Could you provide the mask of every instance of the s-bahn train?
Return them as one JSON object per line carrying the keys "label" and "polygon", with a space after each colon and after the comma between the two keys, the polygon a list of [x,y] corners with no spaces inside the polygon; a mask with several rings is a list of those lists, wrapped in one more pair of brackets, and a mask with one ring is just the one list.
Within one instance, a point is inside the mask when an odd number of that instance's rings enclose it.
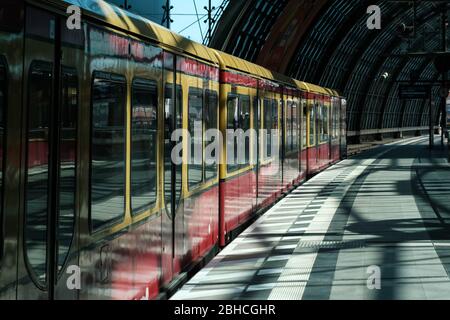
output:
{"label": "s-bahn train", "polygon": [[[346,156],[346,102],[337,92],[290,78],[222,52],[195,43],[149,21],[101,1],[85,0],[1,0],[0,8],[0,299],[164,299],[199,265],[212,257],[252,221],[284,195],[309,177]],[[217,157],[224,161],[205,161],[209,129],[218,129],[225,137],[228,130],[253,130],[239,149],[225,141],[218,141]],[[172,133],[183,128],[181,163],[174,162],[172,153],[176,146]],[[195,123],[200,123],[200,137],[188,139],[186,132],[194,134]],[[200,162],[187,159],[195,154],[183,150],[200,150]],[[240,151],[245,154],[243,161],[228,161],[232,154],[235,160]],[[76,25],[76,8],[81,8],[81,25]],[[279,136],[260,134],[264,132],[279,132]],[[273,143],[281,147],[272,152]]]}

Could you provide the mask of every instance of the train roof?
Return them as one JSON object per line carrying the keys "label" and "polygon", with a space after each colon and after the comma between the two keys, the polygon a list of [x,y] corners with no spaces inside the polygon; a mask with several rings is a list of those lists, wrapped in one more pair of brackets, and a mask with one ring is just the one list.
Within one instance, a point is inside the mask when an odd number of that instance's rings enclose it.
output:
{"label": "train roof", "polygon": [[293,80],[297,83],[297,86],[301,88],[306,88],[306,90],[304,91],[321,94],[330,95],[330,91],[327,89],[323,87],[313,84],[312,84],[297,80]]}
{"label": "train roof", "polygon": [[219,61],[210,48],[186,38],[176,33],[145,18],[133,13],[124,10],[116,6],[101,0],[41,0],[39,1],[33,0],[28,1],[39,5],[48,4],[54,7],[59,8],[65,11],[68,6],[75,5],[81,8],[83,15],[99,20],[107,24],[124,31],[156,42],[169,49],[169,48],[177,52],[184,52],[197,57],[208,62],[218,65]]}
{"label": "train roof", "polygon": [[124,10],[116,6],[101,0],[28,0],[29,2],[41,5],[49,5],[65,11],[69,5],[75,5],[83,9],[82,14],[91,18],[99,20],[109,25],[140,37],[142,36],[176,52],[186,53],[216,65],[221,64],[228,68],[254,75],[262,78],[279,82],[304,91],[337,96],[340,96],[336,91],[300,81],[291,78],[240,58],[235,57],[231,55],[208,47],[186,38],[178,34],[139,15]]}
{"label": "train roof", "polygon": [[218,50],[214,50],[223,66],[228,69],[232,69],[254,75],[263,78],[271,80],[275,80],[275,73],[266,68],[243,59],[236,57],[224,52]]}

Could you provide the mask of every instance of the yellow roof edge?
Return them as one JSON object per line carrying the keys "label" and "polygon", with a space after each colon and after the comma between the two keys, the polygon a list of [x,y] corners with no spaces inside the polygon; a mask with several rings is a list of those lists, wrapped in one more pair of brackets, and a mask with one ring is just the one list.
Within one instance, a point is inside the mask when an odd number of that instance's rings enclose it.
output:
{"label": "yellow roof edge", "polygon": [[218,55],[223,62],[223,69],[232,69],[237,71],[251,74],[255,76],[269,80],[275,80],[275,77],[273,76],[273,72],[266,68],[248,61],[241,58],[235,57],[229,54],[219,50],[215,50],[216,54]]}
{"label": "yellow roof edge", "polygon": [[[158,24],[136,14],[124,10],[114,5],[101,0],[26,0],[39,6],[49,6],[58,10],[63,10],[71,5],[78,5],[82,10],[82,14],[101,21],[109,27],[125,31],[140,38],[144,38],[159,43],[163,47],[167,49],[188,54],[213,64],[218,64],[219,62],[214,54],[209,54],[211,49],[201,44],[184,37]],[[170,33],[176,42],[167,44],[167,39],[163,38]],[[179,43],[182,41],[187,44],[186,48],[180,48],[180,46],[175,46],[178,40]],[[203,50],[195,50],[199,47]]]}
{"label": "yellow roof edge", "polygon": [[[163,48],[174,51],[187,54],[205,61],[209,63],[219,65],[225,69],[231,69],[250,74],[271,81],[277,81],[297,88],[302,91],[313,92],[321,94],[341,96],[337,91],[291,78],[285,75],[270,70],[264,67],[231,55],[227,53],[212,49],[182,36],[145,18],[122,9],[103,0],[25,0],[28,2],[36,4],[40,6],[50,6],[59,10],[63,10],[70,5],[76,5],[82,8],[83,15],[87,15],[102,21],[108,26],[126,31],[132,35],[151,40],[160,44]],[[167,42],[167,37],[170,33],[174,41]],[[105,13],[114,13],[109,16]],[[179,43],[183,43],[182,47]]]}

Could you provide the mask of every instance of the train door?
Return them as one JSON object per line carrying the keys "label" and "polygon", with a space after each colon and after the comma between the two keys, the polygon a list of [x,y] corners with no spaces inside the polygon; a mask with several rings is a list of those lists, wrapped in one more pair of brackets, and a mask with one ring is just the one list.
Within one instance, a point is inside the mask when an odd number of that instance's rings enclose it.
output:
{"label": "train door", "polygon": [[334,113],[333,129],[334,140],[333,145],[334,151],[333,160],[336,161],[340,160],[340,142],[339,138],[340,134],[339,130],[340,126],[341,108],[340,100],[338,97],[334,97],[333,109]]}
{"label": "train door", "polygon": [[316,146],[315,144],[316,154],[316,170],[318,170],[321,166],[322,160],[323,162],[322,156],[320,151],[322,139],[323,127],[323,107],[322,109],[323,103],[321,102],[322,96],[320,95],[316,95],[315,98],[315,102],[314,106],[316,118],[315,117],[316,125],[315,123],[316,129],[315,134]]}
{"label": "train door", "polygon": [[183,99],[183,94],[181,85],[177,75],[176,65],[177,57],[170,53],[164,51],[164,139],[164,207],[165,211],[162,218],[162,242],[163,249],[162,257],[163,283],[167,284],[172,278],[174,274],[178,272],[177,267],[177,244],[184,235],[178,234],[178,230],[184,230],[177,227],[180,223],[182,217],[179,212],[181,207],[180,205],[182,190],[182,164],[175,164],[172,158],[172,151],[177,143],[171,139],[175,130],[183,128],[183,111],[182,107]]}
{"label": "train door", "polygon": [[315,103],[313,94],[308,94],[307,103],[307,112],[308,130],[307,153],[308,168],[307,175],[309,176],[313,174],[315,169],[316,163],[316,152],[315,154],[316,149],[315,144],[316,146],[316,117],[314,103]]}
{"label": "train door", "polygon": [[331,97],[329,98],[327,97],[325,110],[327,117],[326,123],[327,127],[326,129],[327,131],[328,146],[327,155],[327,164],[332,163],[332,136],[333,138],[332,130],[332,126],[333,122],[332,121],[333,117],[332,108],[332,104]]}
{"label": "train door", "polygon": [[[75,235],[77,210],[77,181],[76,177],[77,159],[78,78],[77,66],[80,61],[74,56],[72,44],[62,44],[63,26],[66,22],[60,17],[33,7],[26,7],[24,62],[23,72],[24,85],[23,102],[24,100],[23,134],[25,143],[22,156],[24,169],[22,192],[22,236],[19,248],[18,299],[71,299],[77,297],[79,279],[77,240]],[[68,38],[80,36],[67,34]]]}
{"label": "train door", "polygon": [[301,152],[300,159],[300,169],[301,177],[304,178],[306,177],[308,170],[308,156],[307,158],[308,150],[308,109],[307,98],[306,93],[302,92],[300,96],[300,102],[301,108],[300,112],[301,116],[301,130],[300,139],[301,143],[300,154]]}
{"label": "train door", "polygon": [[258,184],[259,178],[260,154],[260,141],[261,119],[261,104],[259,96],[259,90],[256,91],[256,96],[253,97],[252,111],[253,119],[253,128],[255,132],[254,140],[253,140],[256,144],[256,148],[251,149],[256,152],[256,156],[254,153],[252,160],[255,166],[254,170],[255,172],[255,195],[254,206],[258,206],[258,196],[259,188]]}
{"label": "train door", "polygon": [[315,174],[318,168],[319,150],[319,130],[320,132],[319,123],[319,116],[318,114],[319,110],[318,97],[315,95],[310,95],[309,104],[309,137],[308,160],[308,175]]}
{"label": "train door", "polygon": [[287,94],[284,93],[283,87],[282,86],[280,92],[281,92],[279,101],[280,105],[280,134],[279,141],[280,139],[279,147],[280,175],[281,181],[280,185],[282,190],[284,187],[284,180],[286,176],[286,172],[285,171],[287,167],[286,160],[286,156],[287,134],[288,126],[287,122],[288,112],[284,109],[287,108],[287,104],[286,100]]}

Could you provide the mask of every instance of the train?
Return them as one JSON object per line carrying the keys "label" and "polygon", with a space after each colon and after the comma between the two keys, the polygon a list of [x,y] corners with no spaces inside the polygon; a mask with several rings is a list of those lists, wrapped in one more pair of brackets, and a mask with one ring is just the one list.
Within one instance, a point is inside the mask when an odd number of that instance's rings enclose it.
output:
{"label": "train", "polygon": [[[294,79],[241,59],[194,42],[139,16],[99,0],[1,0],[0,8],[0,299],[96,299],[119,300],[167,299],[186,279],[213,257],[251,223],[289,192],[312,176],[346,157],[346,100],[337,91]],[[231,131],[249,132],[239,144],[224,138]],[[81,14],[79,28],[68,23],[79,8]],[[181,164],[174,161],[174,150],[180,145]],[[207,136],[211,130],[221,134],[212,138]],[[206,161],[208,152],[218,161]],[[173,136],[176,131],[182,132],[177,141]],[[219,148],[210,150],[207,141]]]}

